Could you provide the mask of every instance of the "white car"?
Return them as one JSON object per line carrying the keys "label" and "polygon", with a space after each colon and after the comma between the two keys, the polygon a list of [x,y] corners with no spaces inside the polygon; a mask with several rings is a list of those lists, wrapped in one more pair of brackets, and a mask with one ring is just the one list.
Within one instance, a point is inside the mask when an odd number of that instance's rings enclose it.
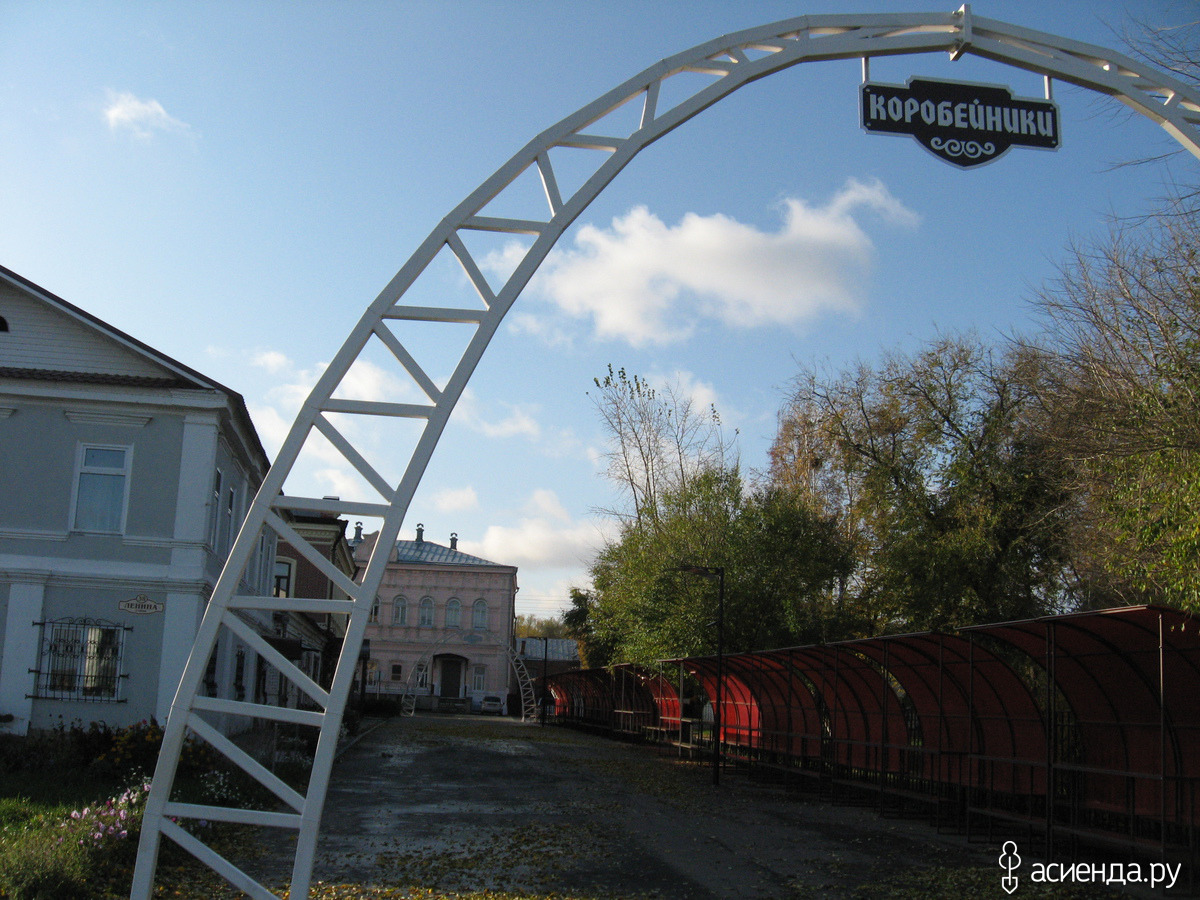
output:
{"label": "white car", "polygon": [[493,714],[500,715],[503,711],[503,701],[499,696],[489,695],[483,697],[480,703],[480,713],[485,714]]}

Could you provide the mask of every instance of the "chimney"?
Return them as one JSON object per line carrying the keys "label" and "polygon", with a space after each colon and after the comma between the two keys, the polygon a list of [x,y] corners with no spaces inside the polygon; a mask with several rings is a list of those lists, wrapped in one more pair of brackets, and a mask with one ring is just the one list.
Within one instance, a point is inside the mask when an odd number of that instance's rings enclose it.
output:
{"label": "chimney", "polygon": [[458,537],[457,533],[451,533],[450,540],[450,550],[457,550]]}
{"label": "chimney", "polygon": [[424,539],[423,532],[424,532],[424,528],[423,524],[418,524],[416,528],[416,543],[423,543]]}
{"label": "chimney", "polygon": [[355,525],[353,541],[354,545],[356,546],[362,542],[363,538],[362,532],[363,526],[363,522],[356,522]]}

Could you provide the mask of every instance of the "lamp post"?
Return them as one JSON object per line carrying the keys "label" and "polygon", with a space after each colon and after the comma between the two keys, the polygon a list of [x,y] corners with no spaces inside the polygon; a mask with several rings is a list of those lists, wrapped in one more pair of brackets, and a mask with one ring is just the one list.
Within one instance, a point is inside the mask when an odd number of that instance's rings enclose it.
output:
{"label": "lamp post", "polygon": [[713,786],[719,785],[720,771],[722,760],[721,712],[723,700],[723,657],[724,635],[723,609],[724,603],[724,584],[725,570],[723,566],[710,567],[690,564],[685,564],[678,567],[679,571],[711,580],[715,578],[718,582],[719,590],[718,596],[717,631],[717,673],[715,695],[713,706]]}

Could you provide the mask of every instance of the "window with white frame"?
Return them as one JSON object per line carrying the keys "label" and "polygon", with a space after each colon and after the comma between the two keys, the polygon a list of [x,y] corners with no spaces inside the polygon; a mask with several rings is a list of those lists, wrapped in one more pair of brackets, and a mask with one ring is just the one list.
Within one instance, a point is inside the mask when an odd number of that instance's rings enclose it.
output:
{"label": "window with white frame", "polygon": [[419,608],[419,627],[433,627],[433,602],[431,597],[425,597],[420,601]]}
{"label": "window with white frame", "polygon": [[403,680],[403,668],[402,664],[396,663],[391,664],[391,681],[399,681]]}
{"label": "window with white frame", "polygon": [[251,559],[244,576],[246,583],[254,594],[273,590],[272,583],[266,576],[273,571],[268,562],[273,556],[269,551],[270,542],[267,533],[262,533],[259,537],[259,541],[255,552]]}
{"label": "window with white frame", "polygon": [[274,597],[292,597],[293,581],[294,561],[279,557],[274,564]]}
{"label": "window with white frame", "polygon": [[237,502],[237,487],[232,485],[225,490],[225,503],[222,513],[222,532],[223,532],[221,549],[222,553],[230,549],[234,539],[237,520],[236,510]]}
{"label": "window with white frame", "polygon": [[218,467],[215,471],[211,499],[211,506],[208,525],[208,544],[215,552],[218,548],[218,544],[220,513],[219,514],[223,482],[223,472]]}
{"label": "window with white frame", "polygon": [[374,600],[369,615],[368,622],[374,624],[378,624],[380,612],[380,598],[377,596]]}
{"label": "window with white frame", "polygon": [[120,681],[127,676],[122,671],[122,653],[126,626],[103,620],[65,618],[41,623],[41,643],[35,693],[39,698],[102,701],[120,701]]}
{"label": "window with white frame", "polygon": [[123,534],[128,496],[132,447],[88,445],[80,445],[78,453],[73,522],[73,528],[80,531]]}
{"label": "window with white frame", "polygon": [[475,665],[472,669],[471,682],[473,691],[480,692],[486,690],[486,666],[482,665]]}
{"label": "window with white frame", "polygon": [[488,609],[486,601],[481,598],[475,601],[472,608],[472,628],[484,630],[488,628]]}
{"label": "window with white frame", "polygon": [[447,604],[445,618],[445,626],[448,628],[457,628],[461,627],[461,602],[456,598],[451,598]]}
{"label": "window with white frame", "polygon": [[399,595],[394,598],[393,604],[392,621],[394,625],[407,625],[407,600],[403,595]]}
{"label": "window with white frame", "polygon": [[419,663],[416,667],[414,674],[416,687],[424,689],[429,687],[428,674],[428,666],[424,663]]}

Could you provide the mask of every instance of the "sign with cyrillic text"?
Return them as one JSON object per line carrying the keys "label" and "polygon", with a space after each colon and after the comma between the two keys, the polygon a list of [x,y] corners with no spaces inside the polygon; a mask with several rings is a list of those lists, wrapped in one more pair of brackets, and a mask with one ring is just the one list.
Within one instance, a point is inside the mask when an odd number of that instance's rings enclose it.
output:
{"label": "sign with cyrillic text", "polygon": [[1008,88],[1001,86],[911,78],[906,86],[868,82],[861,86],[862,127],[870,133],[909,135],[940,159],[964,169],[994,161],[1013,146],[1057,150],[1060,141],[1058,108],[1052,101],[1013,97]]}

